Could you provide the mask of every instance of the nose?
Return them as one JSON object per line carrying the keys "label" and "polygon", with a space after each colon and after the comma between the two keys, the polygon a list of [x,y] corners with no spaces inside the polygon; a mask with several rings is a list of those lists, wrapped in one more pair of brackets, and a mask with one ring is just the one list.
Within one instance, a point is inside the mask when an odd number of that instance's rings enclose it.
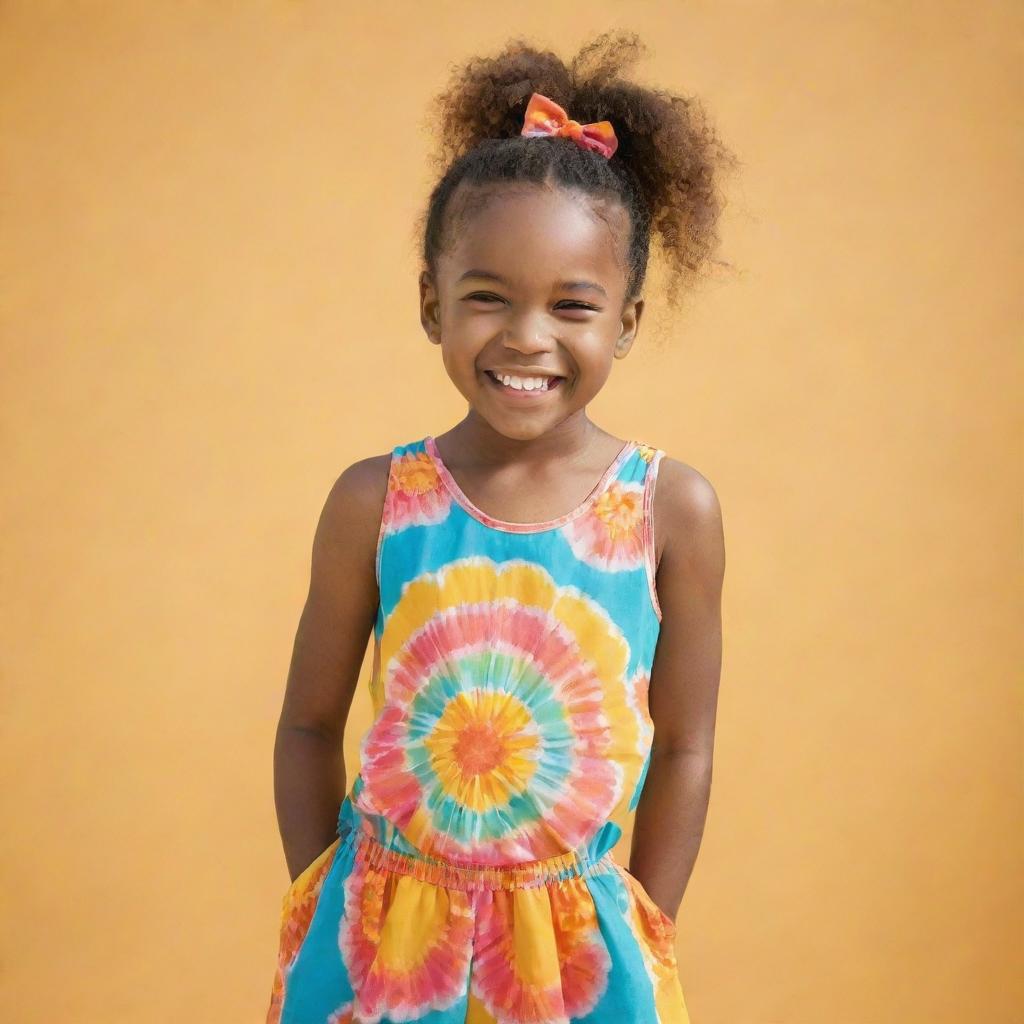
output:
{"label": "nose", "polygon": [[549,351],[557,347],[556,340],[551,336],[549,318],[543,313],[528,313],[524,312],[508,325],[503,340],[506,347],[522,354],[529,354]]}

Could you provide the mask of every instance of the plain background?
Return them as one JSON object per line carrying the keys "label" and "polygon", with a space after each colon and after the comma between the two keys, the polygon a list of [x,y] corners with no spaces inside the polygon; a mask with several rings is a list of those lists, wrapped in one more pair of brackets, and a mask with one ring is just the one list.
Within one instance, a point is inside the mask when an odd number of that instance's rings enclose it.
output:
{"label": "plain background", "polygon": [[[3,871],[2,1005],[8,1022],[250,1022],[264,1019],[274,968],[280,900],[288,883],[272,798],[272,743],[318,515],[333,480],[348,463],[449,427],[465,410],[418,322],[414,223],[429,190],[425,105],[457,63],[522,34],[569,57],[599,29],[635,29],[652,49],[635,80],[699,96],[744,166],[729,186],[720,253],[738,272],[699,291],[659,345],[643,334],[589,412],[607,430],[655,445],[698,468],[718,489],[726,526],[725,641],[714,785],[704,843],[679,916],[679,964],[693,1024],[1016,1024],[1024,1018],[1022,939],[1020,360],[1021,5],[1010,2],[523,3],[512,9],[468,3],[6,2],[0,8],[0,272],[3,446]],[[366,662],[346,742],[350,777],[369,711]]]}

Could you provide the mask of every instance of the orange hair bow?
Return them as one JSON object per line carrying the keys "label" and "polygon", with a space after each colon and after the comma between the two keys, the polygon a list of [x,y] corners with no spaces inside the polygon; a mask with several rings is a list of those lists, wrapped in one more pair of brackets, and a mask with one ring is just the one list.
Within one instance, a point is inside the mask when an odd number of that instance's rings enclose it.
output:
{"label": "orange hair bow", "polygon": [[548,135],[569,137],[583,148],[592,150],[609,159],[619,145],[610,121],[606,121],[584,124],[569,118],[565,109],[544,95],[534,92],[531,96],[525,114],[521,135],[527,137]]}

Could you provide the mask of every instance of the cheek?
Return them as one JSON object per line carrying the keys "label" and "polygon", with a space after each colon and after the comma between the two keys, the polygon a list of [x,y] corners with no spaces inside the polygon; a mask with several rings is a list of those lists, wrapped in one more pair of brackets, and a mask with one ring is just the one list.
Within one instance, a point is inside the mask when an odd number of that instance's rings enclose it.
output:
{"label": "cheek", "polygon": [[443,364],[450,379],[462,385],[472,385],[479,375],[476,364],[480,351],[479,347],[467,344],[465,339],[452,340],[450,336],[445,338],[441,346]]}
{"label": "cheek", "polygon": [[441,334],[443,346],[449,350],[449,357],[453,364],[464,363],[473,359],[483,346],[487,344],[494,332],[494,321],[484,317],[465,316],[463,310],[456,308],[442,320],[442,329]]}
{"label": "cheek", "polygon": [[604,338],[594,338],[590,343],[578,346],[573,354],[579,370],[581,377],[585,378],[588,387],[598,386],[603,384],[611,374],[614,361],[609,343]]}

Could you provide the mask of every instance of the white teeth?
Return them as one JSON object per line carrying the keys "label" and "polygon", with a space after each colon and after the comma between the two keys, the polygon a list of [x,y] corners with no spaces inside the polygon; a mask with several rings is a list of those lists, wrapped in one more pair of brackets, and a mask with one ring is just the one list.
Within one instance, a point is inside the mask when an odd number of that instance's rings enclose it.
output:
{"label": "white teeth", "polygon": [[508,375],[497,378],[505,385],[514,389],[531,391],[537,389],[544,390],[548,390],[548,378],[520,378]]}

